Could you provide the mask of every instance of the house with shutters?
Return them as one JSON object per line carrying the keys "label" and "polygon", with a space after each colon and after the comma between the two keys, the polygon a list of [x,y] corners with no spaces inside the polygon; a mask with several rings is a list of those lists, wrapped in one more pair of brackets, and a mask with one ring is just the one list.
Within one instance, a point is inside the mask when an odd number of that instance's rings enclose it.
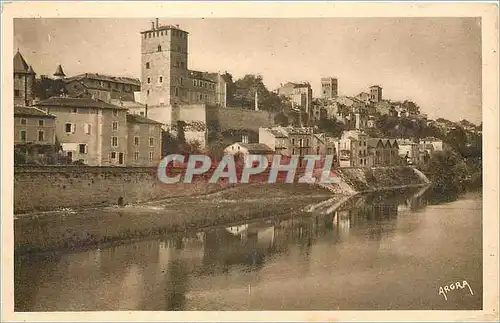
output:
{"label": "house with shutters", "polygon": [[68,160],[79,161],[91,166],[117,165],[124,166],[126,162],[127,148],[128,143],[127,138],[128,131],[127,122],[127,108],[117,106],[98,100],[87,98],[74,98],[62,96],[54,97],[38,102],[36,106],[47,113],[56,116],[55,130],[56,136]]}

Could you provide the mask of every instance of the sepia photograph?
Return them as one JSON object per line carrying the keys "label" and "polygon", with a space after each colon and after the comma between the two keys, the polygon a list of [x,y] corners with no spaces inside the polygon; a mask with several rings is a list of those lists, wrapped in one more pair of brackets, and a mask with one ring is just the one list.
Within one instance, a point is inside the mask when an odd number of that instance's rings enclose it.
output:
{"label": "sepia photograph", "polygon": [[[3,48],[2,61],[10,64],[3,78],[2,129],[3,152],[10,151],[2,156],[2,172],[11,172],[1,187],[11,186],[2,196],[3,216],[3,233],[8,232],[12,267],[10,296],[14,313],[80,312],[307,311],[456,311],[482,311],[481,320],[498,320],[498,172],[498,156],[487,156],[498,149],[498,24],[493,31],[491,20],[498,21],[495,5],[477,6],[490,14],[487,26],[481,14],[460,15],[340,16],[223,16],[171,14],[164,7],[119,16],[110,9],[89,11],[89,15],[49,14],[12,16],[7,49]],[[486,85],[486,62],[494,64]],[[485,164],[493,177],[486,179]]]}

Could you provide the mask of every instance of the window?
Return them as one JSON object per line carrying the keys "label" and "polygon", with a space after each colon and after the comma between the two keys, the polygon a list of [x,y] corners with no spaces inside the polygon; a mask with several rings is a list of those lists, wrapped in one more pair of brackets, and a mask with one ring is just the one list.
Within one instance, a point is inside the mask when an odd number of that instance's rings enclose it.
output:
{"label": "window", "polygon": [[147,95],[151,94],[150,93],[150,90],[147,90]]}
{"label": "window", "polygon": [[134,160],[137,161],[138,161],[139,157],[139,152],[137,151],[135,152],[134,153]]}
{"label": "window", "polygon": [[118,147],[118,138],[115,136],[113,136],[112,139],[112,146],[114,147]]}
{"label": "window", "polygon": [[184,68],[184,62],[181,62],[181,68]]}
{"label": "window", "polygon": [[153,152],[149,152],[149,160],[152,161],[153,160],[153,156],[154,156]]}
{"label": "window", "polygon": [[183,79],[181,76],[179,80],[180,81],[180,85],[183,85]]}
{"label": "window", "polygon": [[20,120],[20,124],[22,125],[26,125],[27,123],[27,119],[23,118],[21,119]]}
{"label": "window", "polygon": [[140,114],[140,116],[144,116],[144,112],[141,111]]}
{"label": "window", "polygon": [[21,142],[22,141],[26,141],[26,132],[25,130],[21,130],[20,135]]}
{"label": "window", "polygon": [[79,144],[79,153],[82,154],[86,154],[87,152],[87,145],[85,144]]}
{"label": "window", "polygon": [[193,80],[193,86],[196,86],[196,80]]}
{"label": "window", "polygon": [[139,145],[139,137],[135,136],[137,137],[134,137],[134,145],[137,145],[135,146]]}
{"label": "window", "polygon": [[176,88],[175,89],[175,96],[178,96],[179,95],[179,91],[178,90],[180,89]]}
{"label": "window", "polygon": [[67,158],[70,160],[72,160],[73,156],[73,152],[72,151],[68,151],[67,154]]}
{"label": "window", "polygon": [[199,95],[199,99],[201,102],[202,98],[202,94]]}
{"label": "window", "polygon": [[71,123],[66,123],[65,126],[65,131],[67,134],[71,133],[75,133],[75,125]]}
{"label": "window", "polygon": [[112,124],[112,129],[113,131],[117,131],[118,129],[118,122],[116,121],[115,120]]}
{"label": "window", "polygon": [[113,110],[113,116],[116,117],[118,116],[118,110],[114,109]]}
{"label": "window", "polygon": [[292,145],[295,145],[295,139],[292,139]]}
{"label": "window", "polygon": [[150,69],[150,63],[148,62],[146,62],[146,69]]}
{"label": "window", "polygon": [[44,141],[44,131],[38,131],[38,141]]}
{"label": "window", "polygon": [[78,113],[78,108],[73,108],[72,111],[72,113]]}
{"label": "window", "polygon": [[162,83],[163,82],[163,78],[161,75],[159,78],[159,83]]}
{"label": "window", "polygon": [[151,80],[149,76],[147,79],[147,83],[150,84],[151,82]]}
{"label": "window", "polygon": [[91,133],[91,125],[89,124],[84,124],[84,130],[85,134],[86,134],[90,135]]}
{"label": "window", "polygon": [[155,138],[151,137],[149,139],[149,146],[154,146],[154,139]]}
{"label": "window", "polygon": [[163,36],[163,31],[162,32],[161,30],[160,35]]}
{"label": "window", "polygon": [[158,45],[157,50],[159,52],[163,51],[162,50],[161,45]]}
{"label": "window", "polygon": [[16,89],[14,91],[14,96],[16,97],[20,97],[20,90]]}
{"label": "window", "polygon": [[116,152],[111,152],[110,155],[111,160],[112,159],[116,159]]}
{"label": "window", "polygon": [[145,38],[147,38],[147,34],[145,32],[144,37]]}

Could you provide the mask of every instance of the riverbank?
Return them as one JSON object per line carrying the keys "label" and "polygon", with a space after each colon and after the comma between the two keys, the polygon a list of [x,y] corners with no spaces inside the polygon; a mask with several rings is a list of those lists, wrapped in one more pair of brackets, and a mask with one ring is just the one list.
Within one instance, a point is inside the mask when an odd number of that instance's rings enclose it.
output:
{"label": "riverbank", "polygon": [[196,196],[176,196],[143,203],[75,210],[69,209],[52,212],[33,212],[16,216],[14,223],[14,239],[16,255],[66,249],[82,249],[123,241],[148,237],[168,233],[181,232],[269,217],[276,217],[303,211],[328,213],[353,196],[363,193],[424,186],[429,184],[410,168],[401,168],[365,169],[350,168],[339,171],[339,175],[344,181],[338,184],[324,184],[320,185],[304,184],[261,183],[243,184]]}

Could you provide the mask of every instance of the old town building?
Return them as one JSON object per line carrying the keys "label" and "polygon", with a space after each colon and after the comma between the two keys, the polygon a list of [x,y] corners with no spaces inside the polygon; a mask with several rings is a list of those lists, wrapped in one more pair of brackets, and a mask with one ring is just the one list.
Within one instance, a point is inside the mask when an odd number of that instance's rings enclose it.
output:
{"label": "old town building", "polygon": [[127,165],[130,166],[157,166],[162,158],[162,150],[161,135],[162,137],[161,123],[155,121],[138,115],[131,114],[127,114],[126,118],[128,130]]}
{"label": "old town building", "polygon": [[329,78],[321,78],[321,98],[325,99],[329,99],[336,98],[338,95],[338,82],[337,78],[327,77]]}
{"label": "old town building", "polygon": [[53,97],[37,103],[38,107],[46,112],[56,116],[56,135],[68,160],[80,161],[88,165],[100,166],[105,165],[126,165],[127,137],[128,132],[126,119],[127,109],[101,101],[85,98]]}
{"label": "old town building", "polygon": [[35,98],[35,79],[36,75],[33,69],[26,61],[18,50],[14,56],[13,63],[13,72],[14,104],[17,106],[28,106],[32,104]]}

